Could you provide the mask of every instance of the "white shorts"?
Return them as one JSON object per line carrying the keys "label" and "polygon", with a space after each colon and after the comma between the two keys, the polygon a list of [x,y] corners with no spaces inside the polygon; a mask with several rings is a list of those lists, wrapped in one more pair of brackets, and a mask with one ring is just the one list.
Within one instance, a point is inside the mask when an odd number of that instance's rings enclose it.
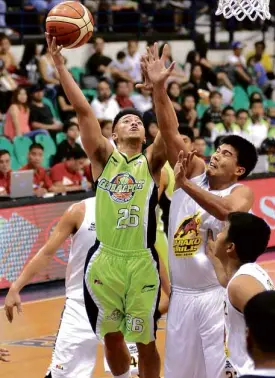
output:
{"label": "white shorts", "polygon": [[172,293],[168,312],[166,338],[165,373],[164,378],[219,378],[224,377],[225,356],[223,340],[224,334],[224,320],[223,307],[225,291],[221,286],[204,292],[195,292],[172,289]]}
{"label": "white shorts", "polygon": [[51,365],[47,373],[46,377],[57,378],[91,378],[95,366],[97,347],[99,342],[93,331],[87,316],[84,301],[82,302],[71,299],[67,299],[65,305],[53,353]]}

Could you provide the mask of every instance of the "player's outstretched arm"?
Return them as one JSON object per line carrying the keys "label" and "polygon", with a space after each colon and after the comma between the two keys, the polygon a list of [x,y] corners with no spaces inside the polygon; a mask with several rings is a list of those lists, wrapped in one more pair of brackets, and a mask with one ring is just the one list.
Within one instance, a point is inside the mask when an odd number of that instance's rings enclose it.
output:
{"label": "player's outstretched arm", "polygon": [[238,186],[232,190],[232,191],[228,196],[220,197],[209,192],[203,189],[189,180],[187,174],[189,171],[189,167],[194,157],[194,152],[188,153],[187,158],[184,158],[184,152],[181,151],[178,158],[178,161],[174,168],[176,185],[175,187],[183,189],[191,198],[210,214],[219,220],[223,221],[227,220],[229,213],[239,211],[247,212],[252,208],[254,197],[252,190],[248,187],[244,185]]}
{"label": "player's outstretched arm", "polygon": [[255,278],[251,276],[247,275],[240,275],[233,279],[230,284],[228,288],[228,293],[231,304],[238,310],[243,313],[244,308],[249,300],[256,295],[261,292],[265,291],[265,287]]}
{"label": "player's outstretched arm", "polygon": [[[165,67],[166,58],[168,46],[164,47],[162,56],[159,58],[158,48],[158,44],[155,42],[153,55],[150,50],[147,50],[147,54],[143,59],[142,64],[147,73],[149,79],[153,86],[153,99],[155,107],[158,124],[162,136],[165,142],[167,149],[167,153],[168,159],[172,167],[176,164],[178,155],[181,149],[187,157],[188,150],[178,131],[178,126],[179,126],[175,110],[171,101],[168,96],[165,86],[166,81],[174,69],[174,63],[171,64],[169,68]],[[202,173],[205,169],[204,163],[200,158],[195,157],[190,168],[189,177],[193,177]]]}
{"label": "player's outstretched arm", "polygon": [[[102,135],[99,123],[90,105],[80,89],[67,69],[65,65],[63,56],[61,54],[62,46],[57,46],[55,37],[51,38],[47,32],[46,37],[50,52],[59,74],[60,82],[71,104],[74,108],[77,114],[79,121],[80,133],[83,145],[88,156],[95,164],[97,163],[103,168],[113,150],[113,147],[109,141]],[[102,172],[96,167],[96,171],[99,170],[98,175]]]}
{"label": "player's outstretched arm", "polygon": [[19,294],[23,287],[30,283],[33,277],[49,264],[57,250],[70,235],[78,225],[78,220],[81,215],[81,210],[84,214],[85,209],[85,205],[81,203],[71,206],[64,214],[61,218],[50,237],[46,243],[26,266],[21,274],[15,282],[11,286],[5,300],[5,308],[6,316],[11,323],[13,319],[13,307],[17,307],[18,313],[22,312],[20,295]]}

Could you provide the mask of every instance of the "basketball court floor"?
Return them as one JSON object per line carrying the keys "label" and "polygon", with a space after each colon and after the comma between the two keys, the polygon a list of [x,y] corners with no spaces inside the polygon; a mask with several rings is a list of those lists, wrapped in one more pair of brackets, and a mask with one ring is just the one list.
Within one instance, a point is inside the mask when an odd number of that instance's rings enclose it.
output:
{"label": "basketball court floor", "polygon": [[[19,316],[15,313],[15,318],[12,324],[7,321],[3,307],[0,310],[0,337],[1,345],[9,350],[11,354],[11,362],[7,363],[0,363],[0,378],[43,378],[51,358],[52,347],[53,347],[56,333],[59,325],[60,317],[64,304],[64,296],[55,296],[53,297],[29,301],[23,301],[23,313]],[[165,320],[161,319],[159,323],[158,338],[157,343],[162,361],[162,376],[163,374],[163,363],[165,336]],[[266,254],[261,264],[269,273],[275,283],[275,253]],[[97,362],[94,377],[99,378],[109,377],[112,375],[104,373],[103,362],[103,349],[99,345]],[[44,289],[40,289],[41,296]]]}

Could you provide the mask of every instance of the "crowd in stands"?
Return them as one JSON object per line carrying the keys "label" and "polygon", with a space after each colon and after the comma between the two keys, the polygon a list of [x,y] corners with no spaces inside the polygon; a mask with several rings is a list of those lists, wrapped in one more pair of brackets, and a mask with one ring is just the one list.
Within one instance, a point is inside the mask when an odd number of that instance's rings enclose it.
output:
{"label": "crowd in stands", "polygon": [[[0,34],[0,109],[1,125],[0,140],[0,194],[5,195],[9,194],[10,171],[20,169],[34,169],[34,193],[39,197],[47,192],[60,193],[90,189],[92,180],[90,164],[82,148],[76,114],[59,83],[59,78],[51,57],[46,46],[39,53],[39,48],[32,44],[26,44],[21,62],[16,62],[12,52],[11,44],[7,36]],[[207,58],[207,51],[202,49],[190,51],[185,62],[177,62],[167,86],[167,91],[177,114],[180,129],[188,127],[194,136],[194,146],[199,156],[207,160],[222,136],[232,134],[240,135],[249,140],[256,146],[260,154],[265,154],[266,164],[265,171],[275,172],[275,102],[273,102],[274,74],[271,58],[265,51],[265,43],[260,41],[255,44],[255,50],[244,57],[241,42],[233,42],[232,51],[225,63],[215,67]],[[112,60],[106,52],[104,40],[98,37],[93,42],[94,53],[87,59],[86,67],[74,67],[71,72],[85,94],[99,121],[103,135],[112,142],[112,122],[120,109],[134,107],[143,113],[144,123],[146,130],[146,146],[152,143],[158,131],[158,127],[151,92],[146,88],[136,89],[136,84],[142,82],[142,77],[140,64],[141,54],[138,41],[129,41],[124,51],[118,51],[116,59]],[[167,66],[173,61],[171,47],[167,58]],[[148,48],[152,47],[152,41],[148,41]]]}

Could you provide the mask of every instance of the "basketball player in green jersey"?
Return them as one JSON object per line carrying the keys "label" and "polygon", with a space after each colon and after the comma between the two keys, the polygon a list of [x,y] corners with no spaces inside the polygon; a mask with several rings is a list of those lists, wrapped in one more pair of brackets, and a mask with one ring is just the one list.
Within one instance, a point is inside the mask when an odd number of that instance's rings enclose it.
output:
{"label": "basketball player in green jersey", "polygon": [[[124,340],[137,343],[139,354],[139,372],[141,378],[159,378],[160,370],[160,360],[155,344],[156,324],[160,282],[158,270],[158,257],[154,247],[156,231],[156,220],[155,209],[157,202],[157,183],[159,183],[161,170],[167,159],[165,146],[159,134],[152,145],[142,155],[142,146],[145,140],[145,130],[140,113],[134,110],[125,110],[118,114],[113,123],[113,133],[118,149],[116,150],[110,142],[102,136],[100,126],[89,104],[65,66],[61,52],[62,46],[57,46],[55,39],[46,34],[49,49],[58,72],[61,84],[78,117],[81,137],[85,150],[91,161],[94,181],[97,182],[96,205],[96,230],[98,239],[89,252],[85,267],[84,290],[86,310],[91,324],[96,334],[104,339],[106,356],[113,375],[122,378],[130,378],[130,356]],[[167,77],[173,69],[173,64],[163,72]]]}
{"label": "basketball player in green jersey", "polygon": [[[174,190],[175,183],[174,172],[170,165],[168,161],[167,161],[162,169],[160,183],[158,191],[158,209],[157,236],[156,240],[155,247],[165,266],[168,274],[169,274],[168,261],[168,231],[169,215],[171,199],[173,194]],[[193,148],[194,136],[193,130],[189,127],[180,127],[179,132],[185,145],[187,149],[191,152]]]}

